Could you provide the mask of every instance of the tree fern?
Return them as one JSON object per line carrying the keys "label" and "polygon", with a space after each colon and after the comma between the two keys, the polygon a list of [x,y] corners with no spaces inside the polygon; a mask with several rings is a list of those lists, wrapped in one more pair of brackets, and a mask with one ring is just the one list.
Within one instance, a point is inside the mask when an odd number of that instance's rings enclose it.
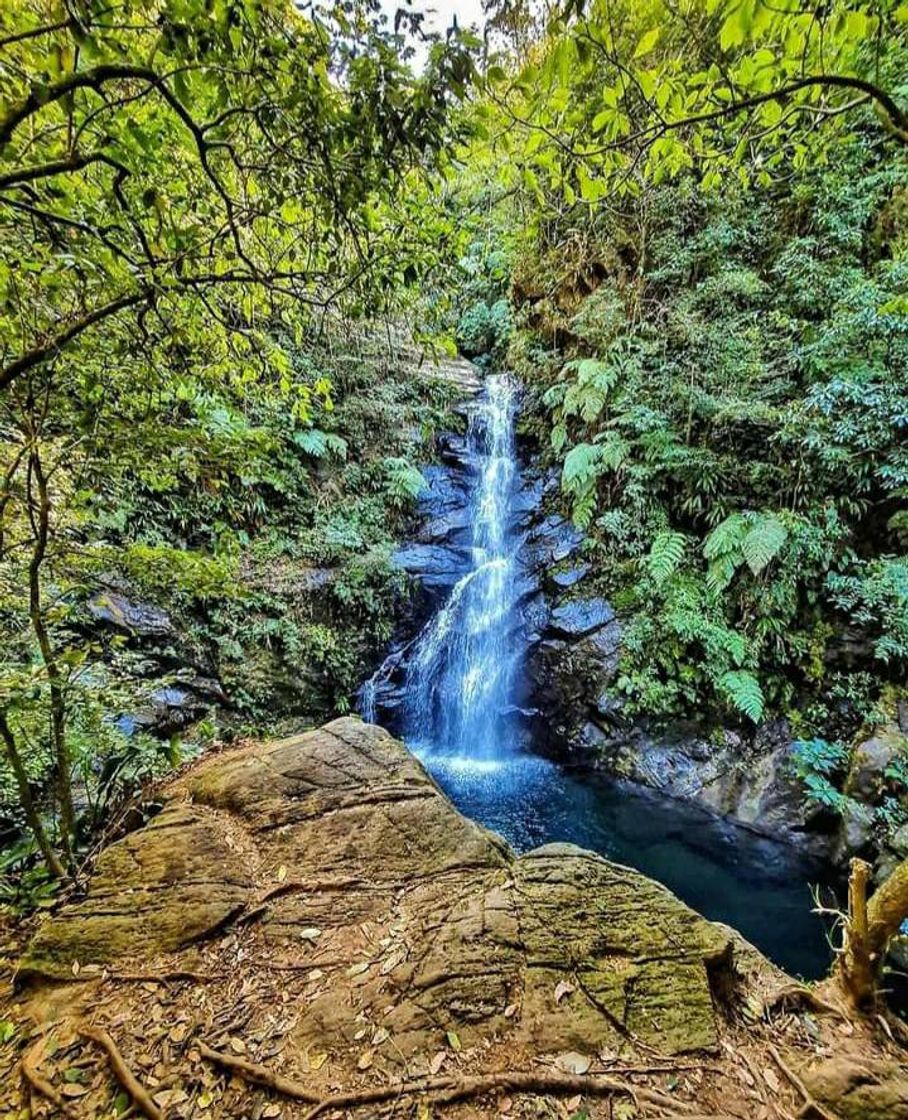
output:
{"label": "tree fern", "polygon": [[787,529],[779,519],[771,514],[762,514],[755,517],[741,543],[741,554],[755,576],[761,573],[781,550],[788,536]]}
{"label": "tree fern", "polygon": [[654,580],[657,584],[662,584],[677,570],[683,557],[686,543],[686,538],[683,534],[671,531],[665,531],[655,535],[646,562],[647,569]]}
{"label": "tree fern", "polygon": [[704,542],[703,553],[707,560],[711,561],[725,555],[739,551],[747,529],[746,519],[739,513],[733,513],[720,522],[709,534]]}
{"label": "tree fern", "polygon": [[595,444],[582,443],[571,449],[566,456],[562,473],[562,489],[572,497],[572,519],[579,528],[586,529],[591,522],[596,503],[596,486],[602,467],[601,448]]}
{"label": "tree fern", "polygon": [[722,690],[734,706],[746,715],[755,723],[759,722],[763,714],[765,701],[759,682],[754,674],[745,670],[728,671],[721,677],[719,683]]}
{"label": "tree fern", "polygon": [[311,428],[295,432],[292,437],[295,444],[308,454],[316,458],[322,458],[330,454],[342,459],[346,459],[348,447],[346,439],[334,433],[328,433],[316,428]]}
{"label": "tree fern", "polygon": [[629,457],[631,448],[629,442],[613,431],[608,431],[596,437],[596,442],[600,449],[600,468],[617,472]]}

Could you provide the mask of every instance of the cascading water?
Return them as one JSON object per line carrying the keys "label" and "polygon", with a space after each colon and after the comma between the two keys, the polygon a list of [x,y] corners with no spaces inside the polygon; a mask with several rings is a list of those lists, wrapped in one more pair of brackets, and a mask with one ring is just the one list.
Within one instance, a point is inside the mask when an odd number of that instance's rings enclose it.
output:
{"label": "cascading water", "polygon": [[472,408],[465,449],[458,439],[449,464],[427,467],[426,517],[432,534],[412,543],[424,573],[448,593],[417,637],[396,644],[359,694],[363,718],[382,721],[407,742],[461,811],[496,831],[521,851],[554,841],[570,841],[636,867],[664,883],[706,916],[732,924],[789,971],[817,977],[827,972],[830,958],[822,924],[812,911],[808,882],[818,878],[794,851],[689,807],[593,774],[575,776],[524,747],[532,745],[532,710],[521,710],[526,684],[522,670],[533,631],[532,599],[542,579],[532,550],[521,547],[533,537],[525,515],[542,501],[518,467],[514,434],[516,389],[506,377],[490,378]]}
{"label": "cascading water", "polygon": [[518,472],[514,442],[515,387],[506,376],[492,377],[469,422],[468,449],[477,470],[470,492],[471,567],[455,585],[447,601],[419,637],[408,666],[404,722],[407,739],[419,753],[484,760],[497,759],[509,751],[513,742],[513,723],[508,711],[512,701],[512,688],[522,651],[509,632],[518,593],[516,553],[520,542],[511,525],[511,505]]}

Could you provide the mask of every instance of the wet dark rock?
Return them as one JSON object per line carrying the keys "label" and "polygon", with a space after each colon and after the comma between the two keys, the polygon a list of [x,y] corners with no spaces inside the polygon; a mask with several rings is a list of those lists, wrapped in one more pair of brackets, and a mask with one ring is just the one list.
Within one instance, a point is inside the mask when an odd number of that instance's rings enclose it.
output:
{"label": "wet dark rock", "polygon": [[120,726],[128,735],[139,730],[164,738],[183,732],[210,712],[211,702],[202,698],[199,693],[185,686],[169,684],[155,689],[149,694],[147,704],[135,713],[121,717]]}
{"label": "wet dark rock", "polygon": [[470,519],[468,511],[461,509],[455,509],[449,512],[441,514],[422,524],[416,534],[416,543],[424,543],[450,545],[454,545],[465,548],[469,540]]}
{"label": "wet dark rock", "polygon": [[471,468],[471,460],[467,441],[465,437],[454,433],[442,433],[438,438],[438,451],[442,462],[465,471]]}
{"label": "wet dark rock", "polygon": [[415,543],[398,550],[392,557],[392,562],[396,567],[421,580],[425,585],[446,587],[453,585],[467,569],[470,554],[464,548],[452,548],[434,544],[421,544]]}
{"label": "wet dark rock", "polygon": [[168,638],[174,636],[174,627],[167,612],[147,602],[135,601],[116,591],[108,590],[97,591],[88,601],[87,609],[92,618],[140,638]]}
{"label": "wet dark rock", "polygon": [[540,641],[550,618],[551,609],[545,596],[537,588],[537,592],[521,603],[520,610],[520,623],[524,637],[529,646]]}
{"label": "wet dark rock", "polygon": [[520,517],[523,522],[537,514],[542,502],[544,482],[542,478],[536,478],[525,483],[515,495],[512,502],[512,512]]}
{"label": "wet dark rock", "polygon": [[615,618],[615,612],[609,603],[600,597],[591,599],[579,599],[560,605],[553,610],[548,629],[554,634],[570,638],[580,638],[612,622]]}
{"label": "wet dark rock", "polygon": [[588,564],[584,563],[574,567],[553,573],[551,577],[553,583],[560,589],[567,589],[573,586],[579,582],[588,574],[592,567]]}
{"label": "wet dark rock", "polygon": [[882,793],[887,781],[885,773],[902,750],[908,746],[905,739],[896,726],[891,726],[883,729],[873,737],[861,743],[854,752],[848,777],[845,784],[845,792],[849,795],[863,801],[874,803]]}
{"label": "wet dark rock", "polygon": [[547,567],[569,558],[578,551],[583,542],[583,533],[568,522],[561,515],[552,514],[530,530],[526,543],[521,551],[521,560],[529,568]]}

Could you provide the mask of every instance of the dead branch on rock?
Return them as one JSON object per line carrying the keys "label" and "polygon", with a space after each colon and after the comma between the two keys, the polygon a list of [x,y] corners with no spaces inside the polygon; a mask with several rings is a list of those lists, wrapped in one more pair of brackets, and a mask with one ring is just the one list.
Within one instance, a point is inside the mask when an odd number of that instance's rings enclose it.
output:
{"label": "dead branch on rock", "polygon": [[20,1068],[23,1079],[33,1091],[53,1104],[61,1115],[68,1118],[72,1116],[72,1112],[63,1098],[48,1080],[39,1073],[36,1067],[44,1048],[45,1040],[41,1039],[23,1056],[20,1062]]}
{"label": "dead branch on rock", "polygon": [[840,1118],[816,1100],[798,1075],[784,1062],[776,1048],[770,1044],[768,1048],[771,1055],[779,1068],[791,1084],[802,1096],[804,1102],[798,1115],[803,1117],[808,1116],[812,1113],[824,1120],[840,1120]]}
{"label": "dead branch on rock", "polygon": [[150,1120],[162,1120],[162,1113],[147,1091],[131,1071],[110,1035],[101,1028],[84,1025],[79,1028],[80,1035],[94,1042],[104,1050],[117,1080],[132,1099],[136,1107]]}
{"label": "dead branch on rock", "polygon": [[537,1072],[506,1072],[456,1078],[450,1077],[424,1078],[398,1082],[384,1086],[321,1097],[302,1083],[275,1073],[263,1066],[213,1049],[201,1042],[197,1047],[202,1057],[229,1070],[250,1083],[267,1088],[288,1097],[313,1104],[304,1120],[313,1120],[324,1112],[361,1107],[391,1101],[404,1096],[430,1095],[437,1104],[452,1103],[498,1090],[543,1095],[627,1096],[636,1103],[641,1101],[688,1114],[691,1107],[666,1094],[608,1076],[575,1076]]}

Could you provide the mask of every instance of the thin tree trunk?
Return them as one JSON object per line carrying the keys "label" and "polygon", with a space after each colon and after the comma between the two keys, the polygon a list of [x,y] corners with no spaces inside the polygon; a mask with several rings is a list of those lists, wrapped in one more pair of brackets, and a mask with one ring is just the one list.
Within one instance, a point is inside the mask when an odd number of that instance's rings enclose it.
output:
{"label": "thin tree trunk", "polygon": [[877,995],[877,987],[890,940],[897,934],[902,924],[908,917],[908,860],[904,860],[867,901],[866,894],[871,868],[864,860],[854,859],[851,863],[849,886],[849,913],[845,928],[845,939],[840,964],[843,986],[856,1007],[865,1008],[873,1005]]}
{"label": "thin tree trunk", "polygon": [[35,542],[29,567],[29,608],[30,618],[48,678],[51,706],[51,731],[55,762],[57,799],[60,811],[61,838],[68,863],[72,864],[71,842],[75,829],[75,814],[72,796],[69,756],[66,739],[66,713],[63,681],[44,618],[41,597],[41,570],[46,554],[49,534],[50,502],[46,477],[43,472],[39,454],[36,447],[31,451],[29,468],[37,490],[37,519],[33,521],[35,532]]}
{"label": "thin tree trunk", "polygon": [[18,787],[20,802],[25,813],[26,820],[47,865],[52,874],[60,878],[65,877],[65,869],[59,857],[52,847],[34,801],[27,773],[5,713],[0,711],[0,737],[3,741],[7,756]]}

